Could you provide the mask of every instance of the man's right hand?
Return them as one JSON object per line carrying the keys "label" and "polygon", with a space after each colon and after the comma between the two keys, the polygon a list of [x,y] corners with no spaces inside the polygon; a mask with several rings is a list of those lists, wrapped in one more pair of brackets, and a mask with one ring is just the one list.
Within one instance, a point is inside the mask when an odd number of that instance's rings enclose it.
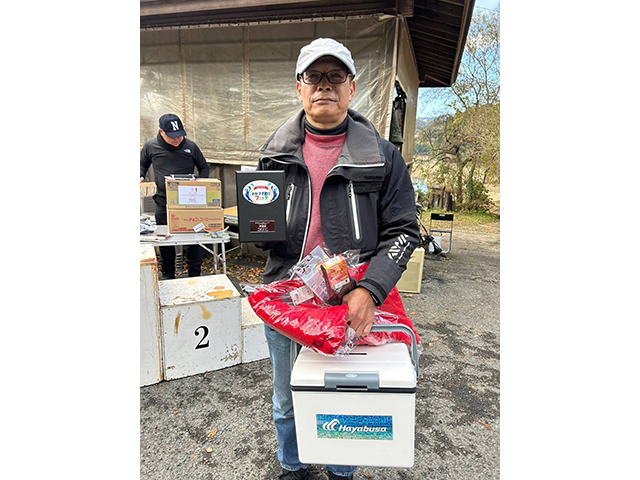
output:
{"label": "man's right hand", "polygon": [[143,177],[140,177],[140,183],[142,183],[144,179]]}

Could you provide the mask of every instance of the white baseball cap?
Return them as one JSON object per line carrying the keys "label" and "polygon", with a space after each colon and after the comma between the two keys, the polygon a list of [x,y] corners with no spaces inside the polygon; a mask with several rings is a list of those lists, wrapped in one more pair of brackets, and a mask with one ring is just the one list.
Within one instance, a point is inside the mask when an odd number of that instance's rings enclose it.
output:
{"label": "white baseball cap", "polygon": [[296,67],[296,77],[303,72],[314,62],[321,57],[326,56],[333,56],[342,62],[353,76],[357,75],[351,52],[342,44],[330,38],[318,38],[309,44],[301,48]]}

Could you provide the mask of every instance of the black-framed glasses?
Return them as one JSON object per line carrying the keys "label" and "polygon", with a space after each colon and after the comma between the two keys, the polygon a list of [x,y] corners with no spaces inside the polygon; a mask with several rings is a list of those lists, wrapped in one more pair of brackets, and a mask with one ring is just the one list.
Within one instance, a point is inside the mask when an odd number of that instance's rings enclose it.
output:
{"label": "black-framed glasses", "polygon": [[328,72],[324,73],[317,71],[312,70],[308,70],[297,76],[302,79],[305,84],[316,85],[321,83],[323,77],[326,77],[330,84],[340,84],[344,83],[347,79],[349,72],[345,70],[339,69],[341,70],[332,70]]}

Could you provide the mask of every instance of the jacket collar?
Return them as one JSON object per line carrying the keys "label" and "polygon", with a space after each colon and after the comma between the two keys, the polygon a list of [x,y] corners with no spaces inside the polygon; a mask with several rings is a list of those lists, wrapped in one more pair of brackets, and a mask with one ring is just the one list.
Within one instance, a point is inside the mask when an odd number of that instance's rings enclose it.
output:
{"label": "jacket collar", "polygon": [[[347,116],[347,138],[341,154],[338,160],[338,165],[366,165],[383,163],[384,159],[378,133],[372,123],[367,120],[364,116],[349,108]],[[281,125],[267,141],[260,150],[260,159],[270,158],[283,161],[301,161],[302,157],[301,151],[305,135],[304,124],[305,112],[301,110]]]}

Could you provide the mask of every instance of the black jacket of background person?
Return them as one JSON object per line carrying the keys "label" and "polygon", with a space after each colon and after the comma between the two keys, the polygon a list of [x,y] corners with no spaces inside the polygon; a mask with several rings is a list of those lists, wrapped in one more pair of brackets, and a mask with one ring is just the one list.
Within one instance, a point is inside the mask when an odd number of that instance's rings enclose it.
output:
{"label": "black jacket of background person", "polygon": [[159,132],[157,137],[149,140],[144,145],[140,154],[140,177],[144,178],[149,168],[153,163],[154,178],[157,188],[157,192],[154,198],[157,205],[166,206],[165,176],[176,175],[188,175],[194,173],[194,165],[198,170],[198,177],[209,178],[210,169],[206,162],[205,158],[197,145],[185,137],[183,141],[177,148],[165,142]]}

